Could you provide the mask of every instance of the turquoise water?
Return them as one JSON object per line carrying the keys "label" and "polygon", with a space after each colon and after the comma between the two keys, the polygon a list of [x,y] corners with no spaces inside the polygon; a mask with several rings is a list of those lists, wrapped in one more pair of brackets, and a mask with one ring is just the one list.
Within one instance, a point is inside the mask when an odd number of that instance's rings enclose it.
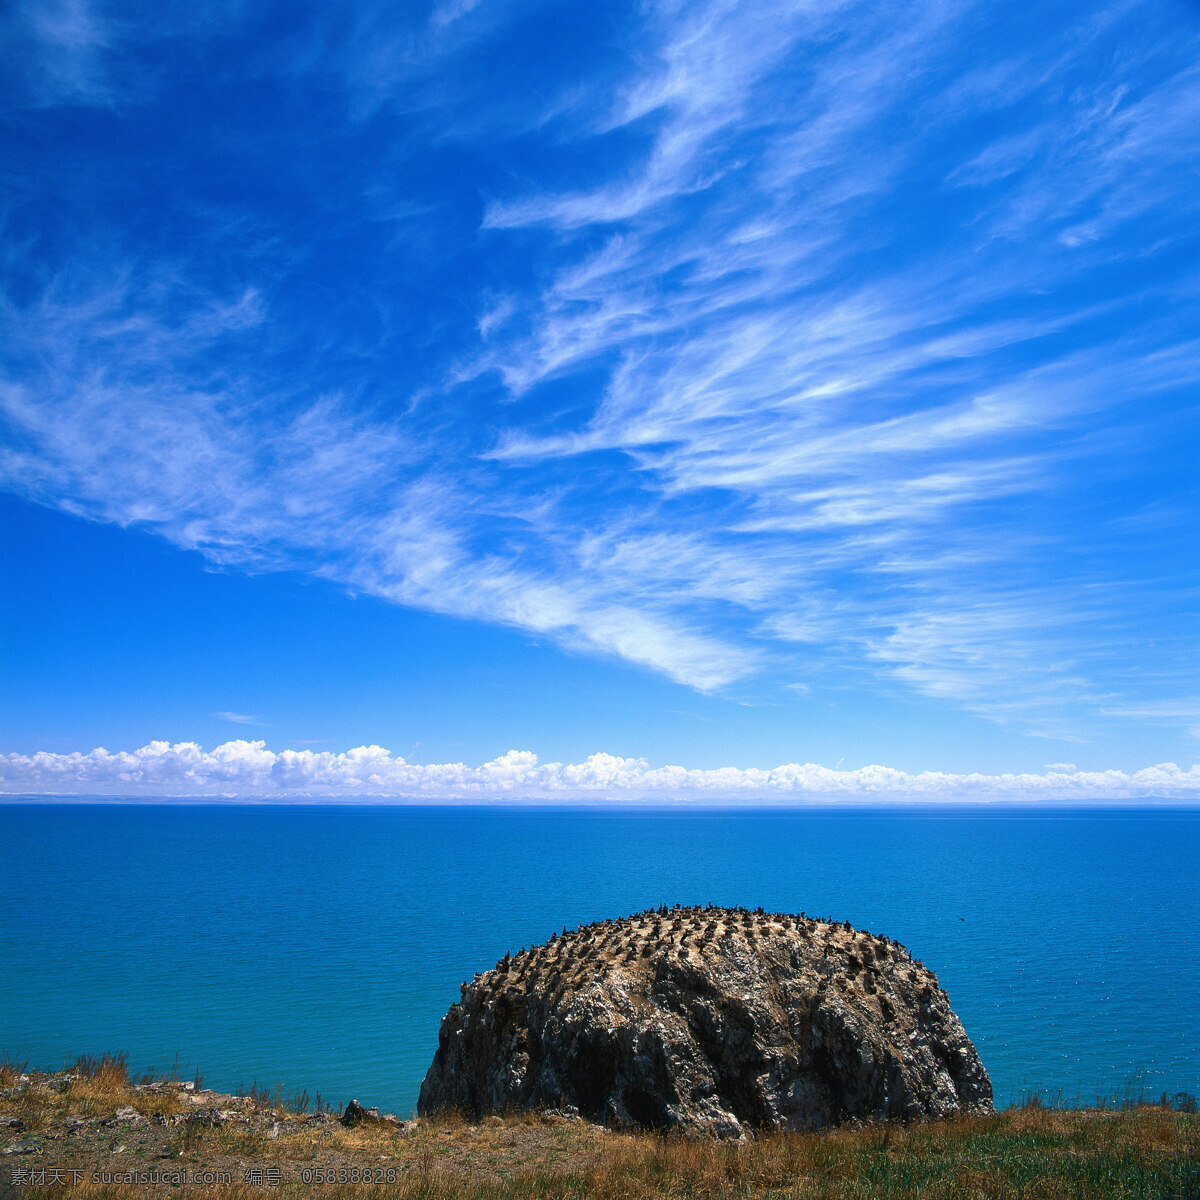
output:
{"label": "turquoise water", "polygon": [[1200,812],[659,812],[289,806],[9,805],[0,808],[4,853],[0,1048],[44,1067],[83,1052],[126,1050],[138,1070],[180,1065],[221,1090],[280,1082],[337,1103],[353,1098],[407,1114],[435,1048],[439,1021],[465,978],[562,927],[670,902],[715,902],[831,916],[898,939],[937,973],[990,1073],[999,1104],[1031,1087],[1088,1101],[1137,1079],[1149,1095],[1200,1088]]}

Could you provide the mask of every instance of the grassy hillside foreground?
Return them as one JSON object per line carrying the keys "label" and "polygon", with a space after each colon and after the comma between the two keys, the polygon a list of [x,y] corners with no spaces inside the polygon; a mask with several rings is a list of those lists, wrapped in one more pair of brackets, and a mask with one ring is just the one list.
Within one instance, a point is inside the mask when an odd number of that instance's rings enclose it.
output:
{"label": "grassy hillside foreground", "polygon": [[1200,1199],[1200,1116],[1164,1105],[1137,1105],[1121,1111],[1051,1109],[1033,1104],[996,1115],[909,1126],[877,1126],[815,1134],[769,1135],[738,1145],[612,1132],[557,1115],[525,1114],[473,1124],[459,1118],[407,1121],[371,1115],[351,1126],[328,1111],[309,1112],[309,1097],[259,1091],[240,1097],[215,1094],[194,1082],[130,1080],[121,1055],[81,1061],[58,1075],[24,1073],[12,1064],[0,1065],[0,1195],[11,1197],[195,1195],[216,1200],[311,1195],[421,1198],[425,1200],[530,1200],[752,1197],[843,1200],[985,1197],[1037,1200],[1080,1197]]}

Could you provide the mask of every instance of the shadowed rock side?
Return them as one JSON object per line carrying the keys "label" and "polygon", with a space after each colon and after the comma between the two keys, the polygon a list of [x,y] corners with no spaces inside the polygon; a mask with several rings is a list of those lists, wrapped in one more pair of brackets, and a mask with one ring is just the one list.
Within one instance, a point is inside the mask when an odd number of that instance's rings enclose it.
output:
{"label": "shadowed rock side", "polygon": [[816,1129],[852,1119],[919,1118],[993,1111],[990,1079],[936,977],[894,941],[806,917],[714,908],[661,909],[556,935],[546,944],[505,959],[467,985],[441,1023],[438,1050],[420,1091],[419,1110],[424,1115],[455,1108],[477,1116],[512,1108],[574,1109],[595,1122],[737,1137],[746,1128]]}

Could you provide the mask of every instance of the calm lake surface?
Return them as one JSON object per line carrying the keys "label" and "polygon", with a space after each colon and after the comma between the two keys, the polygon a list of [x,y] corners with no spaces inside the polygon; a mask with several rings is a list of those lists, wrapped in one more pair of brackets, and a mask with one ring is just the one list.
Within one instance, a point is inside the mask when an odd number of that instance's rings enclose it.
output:
{"label": "calm lake surface", "polygon": [[992,1077],[998,1105],[1029,1089],[1091,1101],[1136,1079],[1150,1095],[1200,1088],[1200,811],[1173,811],[661,811],[331,806],[140,805],[7,805],[0,807],[3,851],[0,1048],[44,1068],[81,1053],[125,1049],[137,1070],[180,1066],[222,1090],[281,1082],[339,1104],[353,1097],[407,1115],[436,1046],[438,1023],[466,978],[559,929],[668,902],[735,904],[842,919],[897,939],[937,973]]}

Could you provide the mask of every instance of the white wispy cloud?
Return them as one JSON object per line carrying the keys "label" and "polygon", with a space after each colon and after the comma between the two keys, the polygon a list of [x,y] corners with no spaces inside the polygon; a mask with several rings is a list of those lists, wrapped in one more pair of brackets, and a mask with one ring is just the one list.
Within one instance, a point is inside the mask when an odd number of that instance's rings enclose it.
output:
{"label": "white wispy cloud", "polygon": [[243,0],[215,0],[203,5],[130,6],[107,0],[13,0],[0,8],[0,90],[10,107],[8,112],[62,106],[113,109],[152,98],[157,81],[155,61],[141,53],[155,44],[186,38],[204,38],[227,31],[246,15]]}
{"label": "white wispy cloud", "polygon": [[260,719],[256,716],[226,710],[222,710],[214,713],[213,715],[222,720],[232,723],[246,725],[255,725],[261,723]]}
{"label": "white wispy cloud", "polygon": [[[792,684],[816,655],[862,667],[944,701],[1054,737],[1080,737],[1089,713],[1195,726],[1191,711],[1153,709],[1140,699],[1167,685],[1180,655],[1139,649],[1138,678],[1126,669],[1138,628],[1184,608],[1183,568],[1117,521],[1100,493],[1154,443],[1156,396],[1176,396],[1200,374],[1193,291],[1133,269],[1183,239],[1200,213],[1198,30],[1183,26],[1169,43],[1137,38],[1151,4],[1102,5],[1011,37],[992,37],[985,6],[949,2],[913,12],[870,3],[649,5],[628,16],[627,55],[590,77],[557,82],[523,106],[480,85],[474,54],[515,20],[515,7],[452,0],[423,17],[373,3],[316,20],[305,50],[255,68],[344,87],[350,127],[403,112],[377,173],[341,192],[331,171],[309,224],[404,214],[364,308],[304,313],[289,304],[289,271],[315,248],[336,258],[338,241],[296,247],[266,213],[207,215],[192,254],[137,246],[105,229],[3,296],[7,365],[0,379],[0,479],[11,491],[92,519],[146,527],[227,567],[303,570],[394,602],[533,631],[572,649],[613,655],[708,692],[762,675]],[[61,67],[45,84],[80,103],[111,104],[122,40],[138,36],[81,1],[19,10]],[[538,170],[488,171],[480,195],[410,195],[404,182],[433,150],[491,165],[513,135],[538,141]],[[404,306],[412,279],[450,296],[433,333]],[[507,403],[480,404],[477,390],[496,380]],[[446,209],[473,214],[443,239]]]}
{"label": "white wispy cloud", "polygon": [[[557,637],[570,646],[617,655],[702,689],[717,688],[747,671],[754,653],[692,627],[679,612],[657,613],[596,575],[590,579],[470,549],[472,499],[463,511],[466,477],[430,467],[428,442],[411,435],[397,419],[363,416],[341,395],[289,397],[291,403],[266,409],[255,400],[264,385],[255,368],[230,351],[227,338],[268,319],[256,293],[229,299],[203,295],[183,317],[167,322],[125,278],[77,284],[61,281],[30,310],[4,307],[24,354],[55,362],[55,370],[39,392],[16,382],[0,387],[0,416],[10,433],[0,452],[0,480],[11,489],[91,518],[146,527],[225,566],[306,568],[367,593],[444,613],[503,623]],[[143,290],[174,290],[168,278],[142,282]]]}
{"label": "white wispy cloud", "polygon": [[[1100,412],[1145,391],[1161,342],[1095,343],[1086,333],[1065,352],[1059,334],[1104,317],[1096,305],[1025,305],[1035,316],[996,320],[990,315],[1004,295],[1046,293],[1112,258],[1072,262],[1035,246],[1048,230],[1069,232],[1095,196],[1104,196],[1109,230],[1151,206],[1196,138],[1161,107],[1186,114],[1195,104],[1195,72],[1185,67],[1136,102],[1118,77],[1038,112],[1035,125],[975,152],[946,177],[953,183],[994,183],[1024,171],[998,201],[992,193],[969,215],[957,255],[897,264],[864,286],[846,286],[859,254],[891,236],[867,215],[876,199],[934,150],[935,138],[911,130],[882,148],[878,126],[896,128],[906,105],[937,128],[953,121],[955,99],[985,92],[982,67],[931,88],[967,10],[949,5],[917,23],[858,8],[825,19],[818,58],[805,63],[803,95],[791,95],[786,131],[767,130],[738,169],[737,187],[706,206],[694,203],[696,187],[719,191],[721,180],[699,167],[706,149],[745,134],[747,98],[795,33],[786,22],[754,70],[736,62],[712,84],[703,70],[670,69],[645,93],[668,114],[641,168],[588,195],[545,196],[493,207],[487,221],[498,227],[550,224],[570,243],[581,224],[620,225],[621,232],[560,272],[541,295],[529,339],[483,357],[519,394],[619,352],[603,401],[586,425],[561,434],[513,430],[493,453],[501,460],[527,464],[614,450],[625,453],[669,498],[716,489],[736,501],[714,512],[705,552],[688,532],[692,562],[726,564],[727,598],[743,605],[756,590],[768,629],[794,625],[784,594],[823,609],[828,640],[855,643],[917,689],[1061,737],[1070,729],[1052,714],[1096,698],[1095,658],[1083,647],[1088,633],[1101,638],[1096,600],[1103,578],[1079,576],[1077,592],[1060,576],[1050,597],[1031,568],[1064,535],[1046,529],[1019,533],[995,523],[1006,507],[1059,492]],[[1042,62],[992,63],[986,71],[1020,79],[1027,92],[1054,90],[1093,50],[1076,25],[1047,47]],[[701,63],[725,35],[711,20],[677,26],[661,55]],[[710,595],[712,572],[697,566],[683,579],[654,569],[655,584]],[[997,357],[1033,341],[1035,365],[996,372]],[[1018,95],[1006,84],[982,104],[1000,110]],[[1171,383],[1181,386],[1197,364],[1186,352]],[[851,596],[831,576],[856,572]],[[666,277],[680,284],[657,292],[648,282]],[[734,534],[791,536],[776,544]],[[1171,149],[1158,155],[1154,139],[1166,135]],[[671,222],[670,203],[692,220]],[[1079,185],[1063,189],[1064,169]],[[660,146],[687,147],[673,158]]]}
{"label": "white wispy cloud", "polygon": [[70,102],[104,106],[112,102],[114,93],[107,53],[120,36],[120,25],[104,16],[99,6],[86,0],[16,0],[0,14],[0,46],[7,46],[7,52],[0,51],[0,59],[11,72],[10,84],[21,81],[20,101],[39,106]]}
{"label": "white wispy cloud", "polygon": [[737,803],[771,802],[784,803],[909,800],[953,802],[1016,800],[1064,802],[1156,798],[1186,803],[1200,799],[1200,764],[1186,770],[1168,762],[1136,771],[1080,771],[1070,764],[1054,764],[1043,773],[990,775],[931,772],[909,773],[878,765],[843,771],[809,763],[788,763],[771,769],[655,767],[642,760],[597,753],[578,764],[541,763],[534,752],[513,750],[477,767],[459,763],[413,764],[375,744],[340,753],[267,749],[265,742],[238,740],[205,751],[195,743],[152,742],[133,752],[45,753],[0,756],[0,787],[5,795],[110,797],[114,799],[212,797],[234,800],[278,797],[587,802],[601,800]]}
{"label": "white wispy cloud", "polygon": [[1130,720],[1143,721],[1175,728],[1183,727],[1190,736],[1200,738],[1200,699],[1194,696],[1146,701],[1136,704],[1105,706],[1102,710],[1105,715]]}

